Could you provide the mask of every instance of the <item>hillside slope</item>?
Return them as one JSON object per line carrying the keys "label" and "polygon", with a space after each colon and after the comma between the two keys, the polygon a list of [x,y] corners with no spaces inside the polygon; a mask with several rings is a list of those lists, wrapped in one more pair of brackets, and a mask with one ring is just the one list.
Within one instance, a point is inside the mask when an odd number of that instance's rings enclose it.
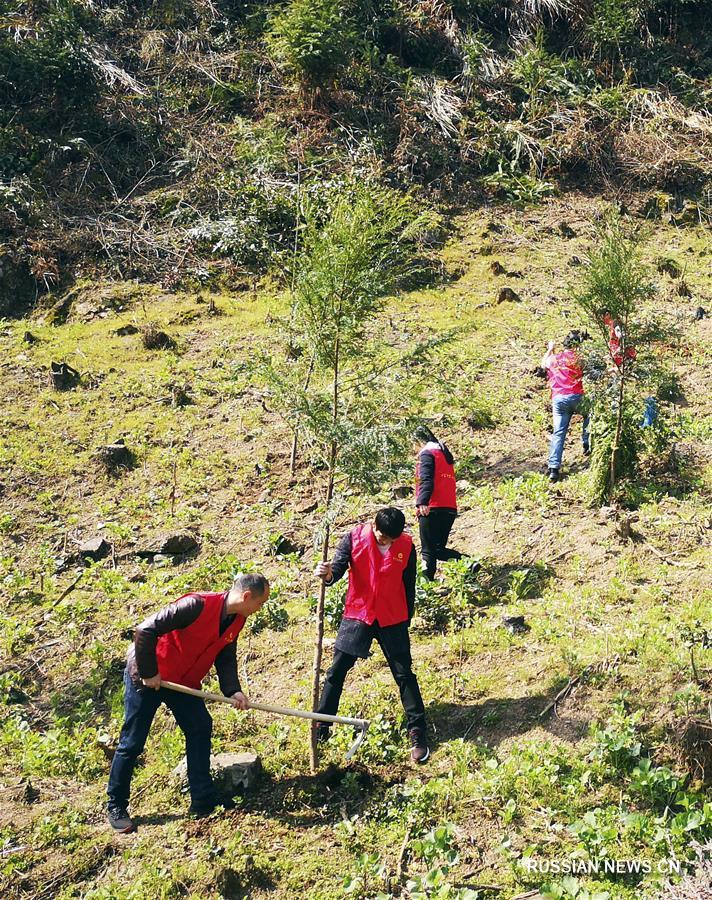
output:
{"label": "hillside slope", "polygon": [[[159,714],[135,782],[136,836],[110,835],[102,814],[108,757],[121,723],[121,673],[127,633],[145,614],[189,589],[222,589],[237,568],[250,563],[274,580],[273,608],[289,612],[284,630],[276,614],[238,642],[241,678],[250,696],[271,703],[308,707],[312,644],[313,542],[320,520],[319,475],[303,459],[293,479],[288,470],[289,438],[251,364],[260,350],[283,354],[273,323],[286,301],[267,281],[236,294],[173,292],[129,282],[78,283],[67,302],[2,326],[1,430],[2,746],[1,891],[5,898],[281,897],[470,896],[509,898],[549,886],[551,897],[575,897],[578,884],[618,899],[660,895],[659,861],[692,854],[691,843],[712,833],[712,810],[702,791],[710,776],[709,751],[692,746],[690,724],[706,717],[712,657],[699,636],[712,631],[709,579],[710,318],[693,322],[694,309],[712,298],[712,261],[708,231],[660,224],[650,238],[645,255],[679,261],[692,297],[679,296],[675,280],[662,273],[654,308],[678,318],[682,339],[667,349],[685,397],[674,410],[679,431],[677,471],[652,473],[639,495],[630,538],[621,536],[621,523],[590,507],[576,422],[566,448],[567,480],[552,487],[543,476],[549,414],[547,391],[532,374],[549,338],[580,324],[566,293],[592,236],[596,200],[572,193],[525,211],[488,207],[460,216],[442,253],[443,284],[386,301],[379,324],[398,344],[454,329],[456,337],[437,356],[424,414],[446,436],[458,459],[461,511],[451,543],[485,562],[474,586],[456,565],[443,576],[451,594],[421,594],[413,654],[435,739],[433,761],[415,772],[408,763],[391,676],[378,652],[354,670],[347,686],[342,710],[373,720],[367,741],[351,766],[342,762],[350,735],[335,735],[318,776],[309,776],[306,727],[262,714],[214,710],[216,749],[254,749],[263,759],[265,778],[233,811],[194,822],[170,773],[182,756],[182,738],[168,715]],[[566,859],[572,856],[648,860],[650,874],[578,876],[576,880],[526,868],[525,861]],[[201,544],[196,556],[178,561],[141,559],[156,532],[191,531]],[[393,499],[391,485],[376,497],[347,494],[338,530]],[[106,473],[96,452],[121,438],[134,456],[130,468]],[[108,557],[85,568],[71,559],[82,542],[98,535],[112,545]],[[48,386],[50,362],[68,362],[82,375],[79,385],[61,392]],[[152,322],[176,341],[172,349],[145,350],[138,330]],[[502,617],[523,614],[530,630],[515,635],[502,626]],[[461,619],[434,631],[427,625],[458,608]],[[496,303],[501,286],[513,286],[521,301]],[[282,536],[306,552],[279,556]],[[682,792],[675,816],[664,814],[671,793]],[[438,878],[453,886],[451,894],[436,894]],[[493,275],[493,260],[518,276]]]}
{"label": "hillside slope", "polygon": [[367,4],[344,0],[233,3],[228,0],[105,0],[1,0],[0,5],[0,315],[21,314],[47,293],[70,288],[80,278],[138,279],[172,290],[236,285],[284,268],[306,200],[323,208],[349,173],[413,193],[433,205],[494,197],[523,205],[571,186],[596,186],[652,219],[672,217],[697,224],[710,221],[712,181],[712,7],[709,0],[506,0],[373,0]]}

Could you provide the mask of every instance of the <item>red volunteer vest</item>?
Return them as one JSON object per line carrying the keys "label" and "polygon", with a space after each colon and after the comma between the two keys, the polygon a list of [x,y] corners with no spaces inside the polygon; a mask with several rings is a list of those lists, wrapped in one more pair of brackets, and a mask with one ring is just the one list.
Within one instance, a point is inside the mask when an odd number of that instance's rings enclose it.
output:
{"label": "red volunteer vest", "polygon": [[375,620],[383,627],[400,623],[408,619],[407,603],[403,581],[403,573],[409,561],[413,542],[409,535],[403,534],[393,542],[385,555],[381,554],[370,524],[366,524],[351,531],[352,547],[348,590],[343,617],[359,620],[371,625]]}
{"label": "red volunteer vest", "polygon": [[156,652],[159,672],[162,679],[179,683],[199,690],[203,679],[210,669],[220,651],[227,645],[235,640],[245,623],[245,618],[238,614],[230,626],[220,635],[220,622],[225,596],[225,592],[215,593],[193,592],[184,596],[197,596],[203,599],[204,603],[203,609],[197,619],[186,628],[173,630],[158,638]]}
{"label": "red volunteer vest", "polygon": [[[433,453],[434,461],[434,485],[432,494],[428,505],[433,508],[457,509],[456,492],[456,482],[454,465],[448,462],[442,450],[429,448],[427,452]],[[419,480],[420,462],[419,456],[416,471],[416,494]]]}

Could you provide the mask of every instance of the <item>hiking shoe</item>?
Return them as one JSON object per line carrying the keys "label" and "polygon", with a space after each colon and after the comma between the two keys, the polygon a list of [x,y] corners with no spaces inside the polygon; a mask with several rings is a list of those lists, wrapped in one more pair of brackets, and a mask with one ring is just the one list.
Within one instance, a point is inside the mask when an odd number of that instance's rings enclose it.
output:
{"label": "hiking shoe", "polygon": [[425,730],[421,728],[411,728],[409,732],[412,747],[411,752],[411,760],[421,764],[426,762],[430,755],[430,750],[427,744]]}
{"label": "hiking shoe", "polygon": [[552,483],[558,482],[560,479],[560,470],[557,468],[548,468],[548,480]]}
{"label": "hiking shoe", "polygon": [[315,724],[316,739],[318,744],[322,744],[326,743],[329,739],[330,735],[330,725],[322,723]]}
{"label": "hiking shoe", "polygon": [[125,808],[108,808],[108,820],[110,825],[116,832],[124,834],[130,833],[136,831],[136,826]]}
{"label": "hiking shoe", "polygon": [[468,574],[472,575],[476,575],[480,571],[482,567],[482,563],[478,560],[474,560],[469,563],[467,570]]}
{"label": "hiking shoe", "polygon": [[191,803],[188,810],[189,814],[197,818],[203,818],[212,814],[218,807],[222,807],[227,810],[235,809],[235,801],[231,796],[218,797],[214,802],[210,802],[202,804]]}

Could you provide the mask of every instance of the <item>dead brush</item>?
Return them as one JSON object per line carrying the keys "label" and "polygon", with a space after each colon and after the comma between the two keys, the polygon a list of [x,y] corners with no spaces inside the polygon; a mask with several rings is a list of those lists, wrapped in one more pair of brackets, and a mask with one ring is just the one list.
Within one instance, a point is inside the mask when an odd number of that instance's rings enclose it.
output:
{"label": "dead brush", "polygon": [[644,184],[655,186],[675,185],[682,186],[703,182],[712,176],[712,115],[706,112],[691,112],[677,100],[654,91],[635,91],[627,103],[628,127],[619,134],[614,143],[618,164],[623,173]]}
{"label": "dead brush", "polygon": [[616,125],[605,112],[589,104],[583,104],[570,113],[561,133],[555,135],[553,141],[561,164],[572,168],[581,167],[593,172],[604,172],[613,154],[613,144],[616,133]]}
{"label": "dead brush", "polygon": [[693,777],[707,783],[712,780],[712,721],[706,721],[699,718],[687,717],[679,723],[677,730],[677,739],[683,753],[688,769]]}

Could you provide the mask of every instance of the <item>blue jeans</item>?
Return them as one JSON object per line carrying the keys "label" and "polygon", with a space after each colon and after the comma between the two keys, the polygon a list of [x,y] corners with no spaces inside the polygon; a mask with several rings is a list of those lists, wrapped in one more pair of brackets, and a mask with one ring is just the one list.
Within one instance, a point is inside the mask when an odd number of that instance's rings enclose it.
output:
{"label": "blue jeans", "polygon": [[640,427],[652,427],[656,422],[658,415],[658,409],[656,399],[653,397],[648,397],[645,401],[643,419]]}
{"label": "blue jeans", "polygon": [[188,779],[192,802],[197,806],[210,806],[215,799],[210,767],[212,720],[202,699],[163,688],[157,691],[149,688],[138,690],[125,669],[124,676],[125,695],[124,699],[125,717],[118,746],[112,762],[107,791],[109,808],[127,808],[130,795],[130,784],[137,758],[143,751],[154,716],[162,702],[167,705],[185,736]]}
{"label": "blue jeans", "polygon": [[[559,469],[561,465],[565,440],[571,420],[572,415],[576,413],[584,400],[584,394],[573,394],[554,397],[552,401],[553,423],[553,433],[551,438],[548,465],[549,469]],[[584,414],[583,422],[582,443],[585,450],[589,449],[589,414]]]}

